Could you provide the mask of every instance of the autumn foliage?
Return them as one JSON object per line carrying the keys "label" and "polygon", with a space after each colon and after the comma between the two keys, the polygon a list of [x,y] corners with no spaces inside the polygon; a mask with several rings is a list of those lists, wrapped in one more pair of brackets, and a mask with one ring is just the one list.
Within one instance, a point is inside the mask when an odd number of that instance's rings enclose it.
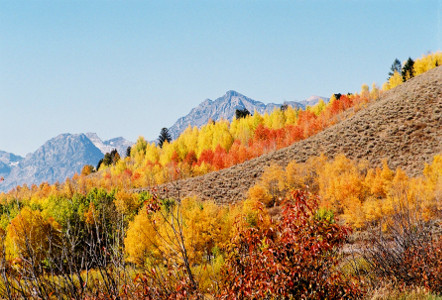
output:
{"label": "autumn foliage", "polygon": [[428,221],[441,215],[442,211],[442,155],[436,155],[430,165],[426,165],[422,177],[410,178],[400,169],[392,171],[384,160],[382,168],[369,168],[367,162],[362,161],[358,162],[349,159],[342,155],[338,155],[335,159],[329,160],[324,156],[312,157],[303,163],[290,162],[285,169],[277,165],[272,165],[267,168],[258,183],[249,190],[248,197],[253,200],[263,202],[269,207],[280,204],[281,200],[293,189],[301,188],[320,195],[320,205],[331,210],[356,228],[363,228],[378,223],[385,231],[394,224],[394,218],[402,218],[411,222]]}
{"label": "autumn foliage", "polygon": [[266,231],[254,228],[244,230],[234,239],[227,257],[225,270],[223,276],[222,294],[224,299],[262,299],[269,298],[286,299],[318,299],[357,298],[362,294],[357,285],[349,278],[345,278],[336,268],[339,261],[335,253],[344,243],[351,231],[349,227],[339,225],[335,222],[328,219],[317,217],[318,200],[315,196],[298,190],[293,192],[284,204],[282,219],[276,227]]}
{"label": "autumn foliage", "polygon": [[[386,161],[377,167],[336,154],[333,160],[324,156],[312,157],[302,163],[293,161],[284,166],[274,164],[269,166],[248,193],[247,198],[233,205],[225,206],[191,197],[176,199],[159,199],[154,192],[135,193],[134,188],[158,185],[167,182],[208,173],[235,165],[307,138],[350,116],[381,95],[383,91],[373,85],[371,90],[364,84],[359,94],[335,94],[327,104],[322,100],[316,105],[302,110],[289,107],[261,115],[257,113],[228,122],[224,120],[209,123],[201,128],[189,127],[174,141],[166,142],[160,147],[140,137],[127,157],[103,164],[97,172],[92,166],[85,166],[81,172],[61,183],[18,186],[7,193],[0,194],[0,297],[12,299],[20,298],[123,299],[214,299],[332,299],[361,298],[367,290],[366,281],[390,281],[400,288],[421,287],[435,294],[442,295],[441,238],[430,230],[440,225],[442,213],[442,154],[436,155],[419,177],[412,178],[400,169],[392,170]],[[343,272],[350,258],[343,255],[343,247],[352,233],[368,233],[373,228],[380,236],[378,240],[364,240],[373,255],[359,255],[364,273]],[[413,74],[418,75],[442,63],[439,52],[415,60]],[[388,89],[404,80],[393,73]]]}

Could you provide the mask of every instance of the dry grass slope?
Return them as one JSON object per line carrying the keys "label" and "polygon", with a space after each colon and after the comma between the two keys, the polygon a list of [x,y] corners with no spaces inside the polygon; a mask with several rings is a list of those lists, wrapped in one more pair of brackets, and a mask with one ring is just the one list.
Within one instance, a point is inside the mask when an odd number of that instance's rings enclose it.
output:
{"label": "dry grass slope", "polygon": [[422,74],[387,92],[377,101],[343,121],[308,139],[296,143],[288,147],[218,172],[214,172],[201,176],[173,182],[160,186],[158,190],[160,197],[181,197],[191,195],[195,195],[203,199],[212,199],[222,204],[232,203],[245,197],[248,190],[257,180],[261,175],[266,167],[273,163],[277,163],[284,166],[293,160],[300,162],[306,161],[309,157],[323,153],[331,158],[340,153],[354,159],[367,159],[371,166],[380,166],[383,159],[387,160],[389,166],[394,169],[400,167],[410,175],[415,175],[421,173],[425,163],[430,163],[433,156],[438,153],[442,152],[442,66]]}

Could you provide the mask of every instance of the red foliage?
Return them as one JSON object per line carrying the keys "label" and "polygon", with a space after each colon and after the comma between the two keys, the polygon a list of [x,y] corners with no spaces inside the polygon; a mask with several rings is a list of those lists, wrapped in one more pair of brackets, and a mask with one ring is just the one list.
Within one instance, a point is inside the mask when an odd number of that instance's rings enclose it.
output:
{"label": "red foliage", "polygon": [[178,153],[175,151],[174,151],[171,158],[171,161],[176,164],[179,163],[180,160],[179,157]]}
{"label": "red foliage", "polygon": [[362,295],[357,285],[343,276],[336,268],[339,261],[336,257],[335,253],[338,247],[342,246],[351,229],[337,224],[324,219],[320,219],[315,216],[318,206],[317,197],[300,191],[295,191],[290,199],[286,200],[282,219],[276,228],[267,232],[254,228],[250,228],[240,233],[232,242],[232,247],[226,260],[226,267],[223,272],[223,282],[221,286],[221,294],[224,299],[262,299],[266,298],[285,299],[319,299],[356,298]]}
{"label": "red foliage", "polygon": [[404,285],[409,285],[411,284],[425,287],[438,295],[442,295],[442,238],[439,237],[438,239],[416,245],[413,247],[406,250],[404,254],[404,267],[406,267],[406,272],[402,272],[400,280]]}
{"label": "red foliage", "polygon": [[141,176],[142,175],[138,172],[135,172],[132,177],[133,182],[134,181],[138,180]]}
{"label": "red foliage", "polygon": [[380,280],[384,280],[388,279],[397,284],[400,289],[406,289],[409,287],[424,287],[439,295],[442,295],[442,237],[432,238],[431,234],[418,226],[413,226],[413,230],[407,230],[401,233],[395,233],[395,239],[387,243],[381,239],[375,240],[365,255],[365,259],[369,262]]}
{"label": "red foliage", "polygon": [[212,150],[210,149],[205,149],[207,150],[203,150],[197,162],[197,165],[200,165],[204,162],[208,164],[213,164],[214,154]]}
{"label": "red foliage", "polygon": [[197,159],[195,151],[192,150],[188,152],[184,160],[184,163],[188,164],[189,166],[193,166],[196,162],[197,164]]}
{"label": "red foliage", "polygon": [[219,145],[216,147],[213,157],[213,166],[218,170],[222,169],[226,167],[226,165],[224,161],[225,157],[226,157],[227,151]]}

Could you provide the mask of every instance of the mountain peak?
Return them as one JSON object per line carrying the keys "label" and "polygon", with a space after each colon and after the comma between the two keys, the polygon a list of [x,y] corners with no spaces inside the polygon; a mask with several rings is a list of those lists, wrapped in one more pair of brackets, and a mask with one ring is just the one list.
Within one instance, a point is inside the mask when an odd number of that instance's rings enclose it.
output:
{"label": "mountain peak", "polygon": [[[228,90],[224,95],[213,101],[209,99],[204,100],[200,105],[192,109],[190,113],[187,115],[178,119],[172,127],[170,127],[169,131],[174,139],[190,125],[200,127],[206,124],[210,120],[218,121],[218,120],[223,119],[231,121],[235,115],[235,111],[238,109],[247,109],[250,113],[256,111],[262,114],[266,112],[270,112],[280,107],[283,104],[273,104],[275,103],[264,104],[263,102],[251,99],[236,91],[232,90]],[[293,107],[305,107],[305,105],[301,103],[291,101],[285,103]],[[313,98],[307,105],[315,101]]]}
{"label": "mountain peak", "polygon": [[35,152],[27,154],[25,158],[20,157],[6,152],[0,151],[0,177],[6,178],[0,187],[1,192],[22,184],[38,184],[46,181],[52,183],[59,181],[63,181],[68,177],[80,172],[83,166],[87,164],[95,166],[105,153],[116,149],[123,158],[126,153],[126,148],[134,144],[121,137],[116,138],[103,142],[96,133],[87,132],[78,134],[64,133],[52,138],[38,148]]}
{"label": "mountain peak", "polygon": [[225,95],[225,97],[229,97],[228,98],[234,97],[243,96],[243,95],[233,90],[228,90]]}
{"label": "mountain peak", "polygon": [[126,150],[128,147],[133,145],[133,143],[121,137],[114,138],[106,141],[104,141],[100,138],[98,136],[96,133],[92,133],[88,132],[90,133],[86,133],[86,135],[91,141],[103,154],[111,152],[114,149],[116,149],[121,157],[124,157],[126,153]]}

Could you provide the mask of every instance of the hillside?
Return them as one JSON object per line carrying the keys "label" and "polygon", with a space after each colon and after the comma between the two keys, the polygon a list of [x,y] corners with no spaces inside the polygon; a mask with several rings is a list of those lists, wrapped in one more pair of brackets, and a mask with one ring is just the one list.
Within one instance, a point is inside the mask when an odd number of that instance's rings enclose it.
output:
{"label": "hillside", "polygon": [[372,102],[369,106],[343,121],[310,138],[296,143],[291,146],[232,167],[202,176],[176,181],[160,186],[158,190],[161,197],[182,197],[188,195],[196,195],[202,199],[213,199],[221,203],[231,203],[244,197],[249,187],[255,183],[262,173],[265,167],[274,162],[284,166],[293,159],[299,162],[305,162],[309,157],[323,153],[329,157],[333,157],[340,152],[353,159],[367,159],[371,166],[380,166],[383,159],[386,159],[390,168],[400,167],[410,175],[415,175],[422,171],[424,163],[429,163],[435,154],[442,152],[442,78],[442,67],[438,67],[412,79],[385,93],[378,101]]}

